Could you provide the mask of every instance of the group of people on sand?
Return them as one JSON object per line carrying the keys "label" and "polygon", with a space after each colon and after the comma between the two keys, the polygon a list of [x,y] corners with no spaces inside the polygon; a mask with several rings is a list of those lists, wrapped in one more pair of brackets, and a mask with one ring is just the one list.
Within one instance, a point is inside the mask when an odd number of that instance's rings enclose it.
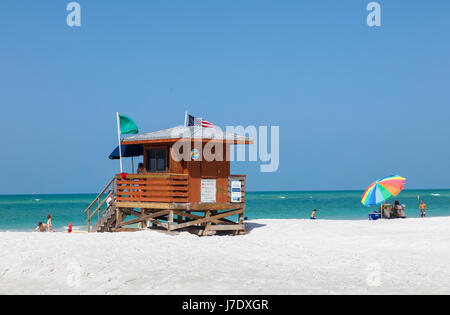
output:
{"label": "group of people on sand", "polygon": [[39,222],[38,225],[34,231],[35,232],[39,231],[40,232],[55,232],[52,225],[52,217],[49,213],[49,215],[47,215],[47,222],[45,225],[43,222]]}
{"label": "group of people on sand", "polygon": [[[383,211],[389,211],[391,217],[400,217],[404,215],[405,209],[405,205],[402,205],[397,199],[394,204],[394,206],[391,206],[388,201],[385,201],[385,203],[381,205],[377,213],[386,213]],[[426,218],[428,209],[427,205],[422,199],[421,201],[419,195],[418,197],[419,202],[420,200],[419,210],[419,214],[422,218]]]}
{"label": "group of people on sand", "polygon": [[404,216],[406,206],[401,204],[398,200],[396,200],[393,207],[388,201],[386,201],[381,205],[376,213],[380,213],[384,215],[384,216],[393,217],[400,217]]}

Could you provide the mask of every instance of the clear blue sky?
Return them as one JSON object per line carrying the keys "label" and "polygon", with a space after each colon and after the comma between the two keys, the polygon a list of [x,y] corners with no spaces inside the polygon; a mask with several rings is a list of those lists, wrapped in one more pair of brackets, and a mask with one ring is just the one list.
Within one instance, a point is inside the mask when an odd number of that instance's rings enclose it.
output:
{"label": "clear blue sky", "polygon": [[159,130],[183,123],[185,109],[219,125],[279,125],[281,134],[281,161],[278,173],[261,174],[257,163],[233,164],[234,173],[247,173],[250,190],[310,190],[363,189],[374,179],[395,173],[408,177],[408,188],[449,188],[450,134],[450,42],[450,1],[382,1],[382,28],[372,29],[366,25],[366,5],[371,1],[351,0],[285,0],[281,1],[251,0],[242,1],[192,0],[129,1],[121,0],[79,0],[82,7],[82,27],[74,30],[66,25],[66,1],[1,0],[0,5],[0,133],[2,137],[0,194],[98,192],[118,169],[118,161],[108,161],[107,156],[117,144],[115,111],[132,116],[143,131]]}

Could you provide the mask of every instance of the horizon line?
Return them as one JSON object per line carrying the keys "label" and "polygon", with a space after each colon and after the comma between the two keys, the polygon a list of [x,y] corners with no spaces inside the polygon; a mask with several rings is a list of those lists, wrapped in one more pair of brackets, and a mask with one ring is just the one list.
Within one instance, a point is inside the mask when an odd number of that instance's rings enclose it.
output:
{"label": "horizon line", "polygon": [[[315,193],[313,192],[364,192],[364,189],[344,189],[340,190],[339,189],[335,190],[253,190],[246,191],[249,193],[281,193],[302,192],[306,193],[309,192]],[[9,196],[32,196],[39,195],[43,196],[48,195],[98,195],[98,193],[90,193],[84,192],[82,193],[27,193],[5,194],[0,194],[0,197]],[[437,190],[444,191],[450,191],[450,188],[425,188],[427,189],[419,188],[413,189],[406,189],[402,192],[413,191],[433,191]]]}

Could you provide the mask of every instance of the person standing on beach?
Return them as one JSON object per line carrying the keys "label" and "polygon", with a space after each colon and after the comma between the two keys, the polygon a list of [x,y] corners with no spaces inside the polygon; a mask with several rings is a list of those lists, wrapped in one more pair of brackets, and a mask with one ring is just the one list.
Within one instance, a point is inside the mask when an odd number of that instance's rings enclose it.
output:
{"label": "person standing on beach", "polygon": [[52,216],[49,214],[48,213],[47,220],[47,224],[48,232],[55,232],[55,230],[53,230],[52,225]]}
{"label": "person standing on beach", "polygon": [[425,204],[423,200],[422,200],[419,206],[419,212],[421,216],[421,218],[426,218],[427,210],[427,205]]}
{"label": "person standing on beach", "polygon": [[317,209],[314,209],[311,215],[311,219],[310,217],[311,220],[316,220],[317,218],[316,219]]}

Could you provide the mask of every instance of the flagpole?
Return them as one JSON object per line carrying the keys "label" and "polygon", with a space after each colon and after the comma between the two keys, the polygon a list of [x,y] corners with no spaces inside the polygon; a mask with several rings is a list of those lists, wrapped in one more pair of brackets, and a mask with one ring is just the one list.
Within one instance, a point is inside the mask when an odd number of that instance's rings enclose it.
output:
{"label": "flagpole", "polygon": [[184,126],[187,127],[187,123],[188,113],[186,110],[185,115],[185,121]]}
{"label": "flagpole", "polygon": [[123,172],[122,156],[121,147],[121,141],[120,134],[121,136],[120,123],[120,119],[118,111],[117,113],[117,119],[118,135],[119,149],[120,161],[120,165],[121,175]]}

